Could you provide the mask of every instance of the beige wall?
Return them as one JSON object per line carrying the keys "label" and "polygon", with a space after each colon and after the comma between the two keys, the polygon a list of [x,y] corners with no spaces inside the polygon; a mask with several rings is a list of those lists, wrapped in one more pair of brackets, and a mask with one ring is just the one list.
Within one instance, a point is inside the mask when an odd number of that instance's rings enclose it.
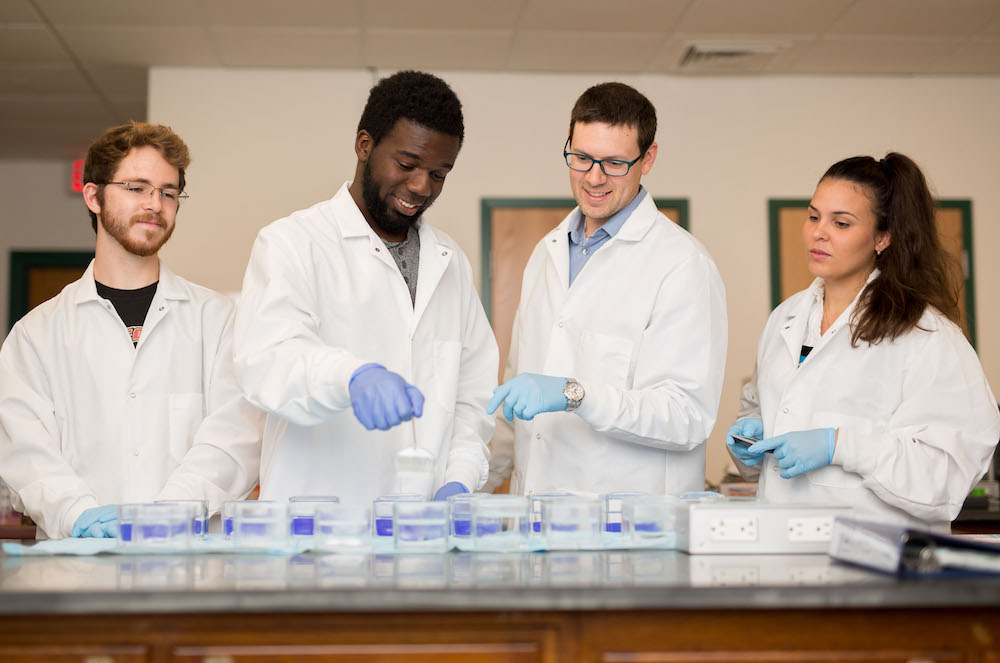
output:
{"label": "beige wall", "polygon": [[[688,197],[691,204],[691,230],[713,253],[728,288],[730,347],[719,422],[709,444],[709,478],[718,480],[727,460],[721,440],[734,415],[740,381],[751,372],[756,342],[770,309],[766,199],[772,197],[808,197],[824,169],[839,158],[861,153],[880,155],[891,148],[909,154],[923,166],[939,196],[973,199],[979,351],[991,383],[1000,385],[1000,309],[993,294],[1000,286],[1000,261],[991,260],[989,248],[1000,246],[1000,134],[996,122],[1000,85],[999,78],[805,77],[690,78],[648,76],[622,78],[647,94],[659,110],[659,158],[644,184],[657,197]],[[172,267],[185,276],[219,290],[238,290],[255,232],[269,221],[328,197],[354,172],[352,140],[372,74],[365,71],[294,72],[290,71],[159,68],[150,72],[150,119],[170,124],[188,141],[194,158],[189,177],[191,198],[179,215],[180,226],[164,253]],[[455,73],[438,72],[454,85],[466,108],[467,140],[444,193],[427,217],[461,243],[479,275],[479,202],[482,197],[568,197],[567,173],[560,154],[572,102],[585,87],[608,76]]]}
{"label": "beige wall", "polygon": [[9,255],[11,250],[93,250],[95,237],[85,205],[80,194],[71,192],[71,165],[69,161],[42,160],[0,160],[0,287],[0,340],[5,338],[9,324],[8,320],[10,279]]}

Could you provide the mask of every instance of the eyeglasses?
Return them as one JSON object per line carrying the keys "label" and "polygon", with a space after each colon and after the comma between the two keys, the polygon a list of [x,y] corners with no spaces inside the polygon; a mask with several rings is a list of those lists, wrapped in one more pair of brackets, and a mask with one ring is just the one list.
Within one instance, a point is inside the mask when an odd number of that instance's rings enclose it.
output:
{"label": "eyeglasses", "polygon": [[588,156],[576,153],[566,151],[569,145],[570,139],[568,137],[563,152],[564,158],[568,166],[573,170],[583,172],[589,172],[595,164],[598,164],[605,175],[616,177],[620,177],[626,175],[634,164],[642,159],[643,154],[631,161],[626,161],[618,159],[594,159]]}
{"label": "eyeglasses", "polygon": [[156,187],[149,183],[145,182],[107,182],[104,184],[112,184],[124,186],[126,191],[137,198],[151,197],[154,191],[159,191],[159,196],[161,203],[165,206],[176,208],[179,207],[181,200],[189,198],[189,194],[180,191],[172,187]]}

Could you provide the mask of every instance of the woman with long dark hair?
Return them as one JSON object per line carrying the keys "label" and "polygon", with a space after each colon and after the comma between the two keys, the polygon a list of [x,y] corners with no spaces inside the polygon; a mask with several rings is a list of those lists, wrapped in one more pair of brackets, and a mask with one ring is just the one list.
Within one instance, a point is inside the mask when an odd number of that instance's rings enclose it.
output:
{"label": "woman with long dark hair", "polygon": [[[935,224],[933,199],[919,167],[903,154],[891,153],[884,158],[854,157],[836,163],[820,178],[802,231],[810,271],[816,278],[809,288],[790,297],[772,312],[759,342],[754,375],[741,394],[741,411],[727,435],[727,446],[745,478],[759,477],[758,495],[768,501],[851,505],[865,517],[948,529],[972,487],[985,473],[1000,432],[997,404],[975,353],[958,326],[958,280],[955,265],[942,248]],[[760,439],[747,448],[734,435]]]}

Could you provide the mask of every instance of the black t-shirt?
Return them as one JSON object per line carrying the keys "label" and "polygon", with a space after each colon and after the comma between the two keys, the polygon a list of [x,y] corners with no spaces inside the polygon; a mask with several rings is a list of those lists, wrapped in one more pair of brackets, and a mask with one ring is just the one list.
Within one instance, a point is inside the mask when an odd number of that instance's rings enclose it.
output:
{"label": "black t-shirt", "polygon": [[135,347],[140,339],[145,318],[157,288],[158,282],[145,287],[133,290],[122,290],[109,287],[95,281],[98,295],[111,301],[126,327]]}

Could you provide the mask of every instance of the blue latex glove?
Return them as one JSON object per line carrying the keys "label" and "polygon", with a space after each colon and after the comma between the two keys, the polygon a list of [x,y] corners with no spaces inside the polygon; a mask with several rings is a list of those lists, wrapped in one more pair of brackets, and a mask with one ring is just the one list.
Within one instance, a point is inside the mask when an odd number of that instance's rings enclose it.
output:
{"label": "blue latex glove", "polygon": [[783,471],[780,476],[787,479],[824,467],[832,462],[835,448],[836,432],[832,427],[785,433],[762,441],[750,447],[748,451],[752,453],[761,453],[771,450]]}
{"label": "blue latex glove", "polygon": [[349,382],[349,392],[354,413],[357,419],[369,430],[377,429],[386,430],[403,422],[422,415],[424,398],[419,389],[407,383],[401,376],[388,370],[380,364],[370,363],[362,366],[355,371]]}
{"label": "blue latex glove", "polygon": [[118,505],[106,505],[85,510],[78,518],[73,527],[71,537],[109,538],[117,536]]}
{"label": "blue latex glove", "polygon": [[764,453],[750,453],[750,448],[737,443],[732,437],[733,434],[756,439],[761,439],[764,433],[762,419],[751,418],[738,421],[731,426],[727,432],[726,443],[734,456],[745,465],[751,467],[758,465],[764,459]]}
{"label": "blue latex glove", "polygon": [[503,413],[506,419],[512,422],[515,416],[523,420],[530,420],[540,413],[565,411],[568,401],[562,391],[567,382],[566,377],[555,377],[529,373],[523,373],[494,389],[493,395],[487,406],[487,412],[493,414],[503,401]]}
{"label": "blue latex glove", "polygon": [[436,493],[434,497],[434,501],[446,501],[451,496],[461,494],[470,493],[469,489],[463,484],[459,482],[448,482],[441,487]]}

